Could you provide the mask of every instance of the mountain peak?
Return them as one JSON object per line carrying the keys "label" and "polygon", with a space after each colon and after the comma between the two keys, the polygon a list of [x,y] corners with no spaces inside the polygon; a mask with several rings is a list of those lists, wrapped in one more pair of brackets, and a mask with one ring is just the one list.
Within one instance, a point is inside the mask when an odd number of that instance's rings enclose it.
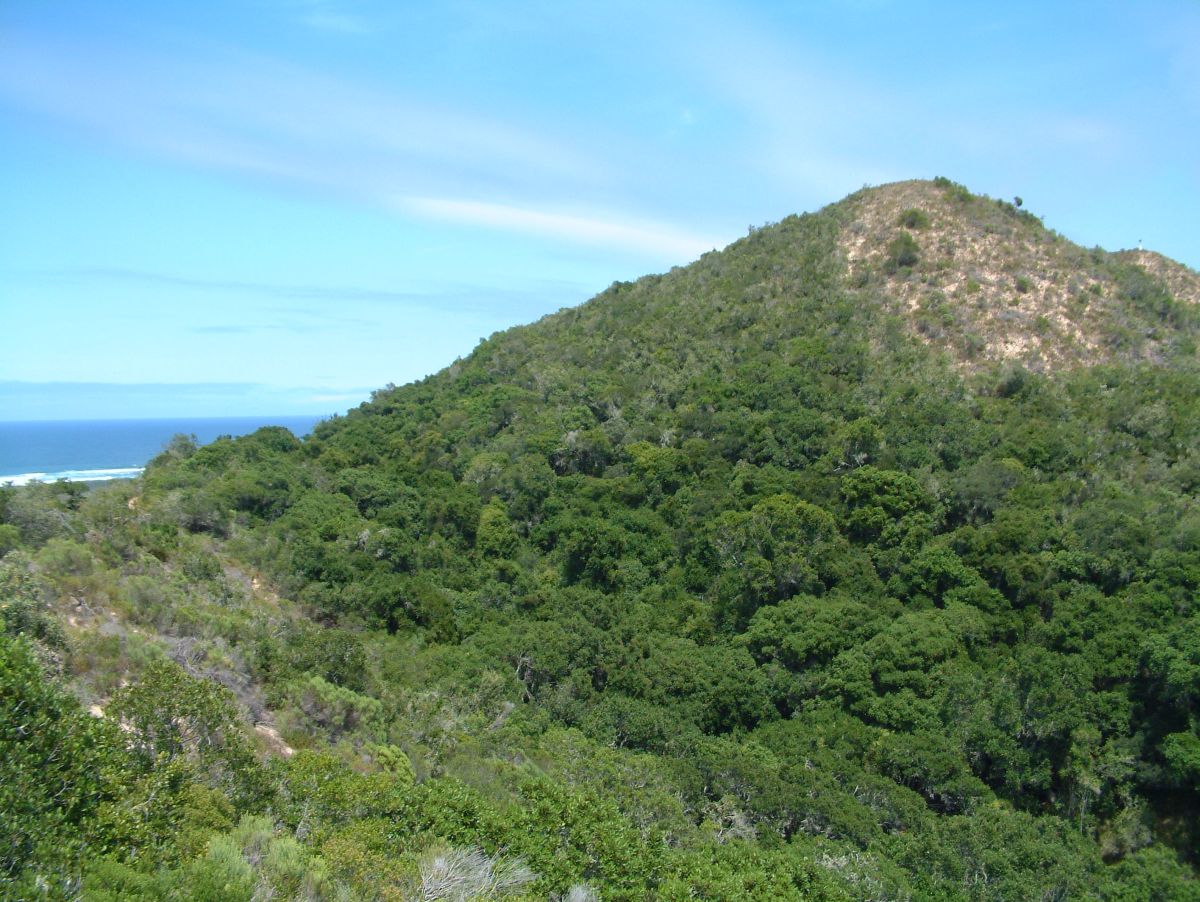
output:
{"label": "mountain peak", "polygon": [[1200,274],[1147,250],[1112,253],[1080,247],[1044,226],[1040,219],[1011,203],[977,195],[946,179],[901,182],[862,190],[815,213],[787,217],[671,272],[615,283],[590,301],[496,335],[435,378],[470,385],[508,383],[548,402],[576,405],[581,421],[618,420],[623,408],[673,407],[702,385],[717,386],[757,377],[764,352],[792,365],[846,375],[891,366],[944,365],[965,377],[1009,364],[1049,375],[1107,363],[1194,364],[1200,330]]}
{"label": "mountain peak", "polygon": [[946,178],[929,181],[906,181],[862,189],[832,207],[843,224],[837,244],[846,264],[848,284],[874,296],[888,313],[897,314],[919,340],[948,351],[955,366],[966,372],[990,363],[1012,361],[1043,371],[1131,358],[1161,359],[1177,346],[1183,319],[1192,329],[1200,296],[1200,274],[1159,254],[1143,250],[1114,253],[1080,247],[1044,225],[1038,217],[1019,207],[1020,199],[1009,202],[976,195]]}

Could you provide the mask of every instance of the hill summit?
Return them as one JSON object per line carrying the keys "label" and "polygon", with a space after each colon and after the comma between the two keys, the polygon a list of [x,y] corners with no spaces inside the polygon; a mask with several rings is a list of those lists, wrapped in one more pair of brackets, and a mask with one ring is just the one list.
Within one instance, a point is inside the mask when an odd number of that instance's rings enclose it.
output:
{"label": "hill summit", "polygon": [[1200,296],[1200,274],[1158,254],[1146,251],[1105,252],[1075,245],[1014,204],[978,196],[945,179],[896,183],[862,190],[834,206],[842,226],[837,243],[848,270],[848,282],[876,294],[883,310],[904,317],[911,332],[930,344],[948,350],[957,366],[968,370],[984,362],[1013,361],[1043,371],[1134,358],[1161,359],[1181,346],[1190,347]]}
{"label": "hill summit", "polygon": [[[502,383],[540,407],[573,406],[595,412],[579,422],[637,417],[671,420],[661,413],[734,393],[748,380],[786,379],[784,369],[824,370],[840,379],[868,370],[973,379],[1003,367],[1050,375],[1108,364],[1195,365],[1200,327],[1200,274],[1152,252],[1087,250],[1046,229],[1039,218],[1009,203],[971,194],[962,186],[942,178],[870,187],[812,214],[790,216],[670,272],[617,283],[587,303],[493,336],[426,385]],[[385,390],[368,409],[389,409]]]}

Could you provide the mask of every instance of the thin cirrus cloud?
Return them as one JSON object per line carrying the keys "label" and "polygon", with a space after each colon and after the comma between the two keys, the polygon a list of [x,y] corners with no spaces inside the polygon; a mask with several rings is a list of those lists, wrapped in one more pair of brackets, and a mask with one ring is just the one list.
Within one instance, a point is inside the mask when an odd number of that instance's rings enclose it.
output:
{"label": "thin cirrus cloud", "polygon": [[388,303],[404,303],[429,300],[434,292],[366,288],[355,286],[335,286],[311,284],[294,284],[202,277],[117,267],[77,267],[52,275],[141,283],[208,292],[232,292],[270,297],[342,301],[370,301]]}
{"label": "thin cirrus cloud", "polygon": [[344,5],[330,0],[298,0],[288,5],[296,22],[315,31],[330,32],[342,35],[365,35],[373,33],[376,29],[374,23],[365,16],[348,10]]}
{"label": "thin cirrus cloud", "polygon": [[296,413],[327,413],[330,405],[348,405],[367,400],[373,387],[332,387],[318,385],[283,387],[251,382],[194,383],[144,382],[29,382],[0,380],[0,406],[9,420],[83,419],[126,418],[132,406],[143,417],[177,417],[181,410],[188,410],[191,416],[222,416],[261,415],[284,410]]}
{"label": "thin cirrus cloud", "polygon": [[748,140],[740,150],[744,159],[769,176],[770,183],[806,204],[824,203],[868,182],[881,182],[905,176],[896,168],[894,144],[874,140],[876,132],[893,119],[896,106],[889,90],[823,57],[819,49],[785,41],[771,27],[752,14],[711,7],[680,22],[681,37],[664,50],[678,68],[739,117]]}
{"label": "thin cirrus cloud", "polygon": [[[406,213],[627,251],[693,254],[716,244],[673,226],[621,213],[555,213],[553,197],[603,196],[619,175],[590,155],[507,122],[367,88],[268,57],[222,47],[192,47],[190,53],[169,56],[19,34],[6,36],[6,52],[0,59],[0,97],[82,128],[100,138],[182,163],[292,185]],[[495,202],[497,197],[536,199],[512,204]]]}
{"label": "thin cirrus cloud", "polygon": [[188,331],[197,335],[231,336],[238,335],[254,335],[272,333],[289,333],[295,335],[317,334],[328,335],[333,329],[365,329],[378,324],[363,320],[339,316],[319,318],[306,314],[298,317],[275,319],[268,321],[235,324],[219,323],[191,326]]}
{"label": "thin cirrus cloud", "polygon": [[462,180],[465,170],[477,171],[485,178],[577,174],[588,169],[584,158],[512,126],[373,91],[272,58],[221,47],[201,47],[189,56],[159,56],[91,43],[57,42],[10,35],[0,66],[0,90],[13,100],[84,126],[123,143],[222,168],[242,168],[291,180],[306,180],[365,192],[383,176],[385,183],[407,177],[418,183],[428,178]]}
{"label": "thin cirrus cloud", "polygon": [[[295,315],[310,315],[316,310],[326,310],[324,302],[357,303],[395,308],[488,313],[498,309],[522,311],[545,311],[583,300],[589,292],[589,286],[580,282],[548,278],[528,280],[525,284],[508,288],[466,282],[411,280],[405,287],[385,289],[350,285],[274,282],[209,277],[118,267],[81,266],[29,274],[35,279],[58,281],[112,282],[168,288],[200,293],[257,297],[265,299],[320,302],[318,307],[271,308],[279,312]],[[194,327],[193,331],[204,333],[236,333],[258,331],[260,327],[234,327],[218,325]]]}
{"label": "thin cirrus cloud", "polygon": [[607,218],[563,213],[488,202],[425,197],[401,197],[396,202],[398,207],[430,218],[551,237],[563,237],[585,244],[627,248],[649,249],[666,257],[689,259],[726,243],[711,236],[701,236],[665,224],[624,218]]}
{"label": "thin cirrus cloud", "polygon": [[[830,200],[858,187],[947,170],[953,176],[980,163],[988,171],[1006,172],[1015,161],[1037,155],[1045,166],[1059,160],[1107,165],[1129,159],[1135,141],[1119,126],[1111,109],[1076,93],[1056,101],[1012,78],[996,79],[987,65],[960,70],[945,60],[901,74],[873,71],[870,65],[854,67],[815,44],[808,46],[782,36],[753,15],[710,8],[707,15],[692,16],[682,26],[685,36],[670,49],[678,65],[744,116],[754,143],[743,150],[782,186],[789,186],[807,200]],[[1070,69],[1069,53],[1046,63],[1047,72],[1059,74]]]}
{"label": "thin cirrus cloud", "polygon": [[352,392],[317,393],[309,395],[306,400],[310,403],[318,404],[359,402],[369,393],[369,389],[363,389],[358,391]]}

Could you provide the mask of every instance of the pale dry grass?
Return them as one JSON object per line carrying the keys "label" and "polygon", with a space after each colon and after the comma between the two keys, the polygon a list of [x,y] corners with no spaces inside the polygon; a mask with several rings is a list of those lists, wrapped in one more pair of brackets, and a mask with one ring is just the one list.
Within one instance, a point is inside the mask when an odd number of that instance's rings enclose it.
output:
{"label": "pale dry grass", "polygon": [[[839,241],[852,284],[874,286],[886,310],[905,319],[911,332],[924,342],[947,349],[955,366],[966,371],[988,363],[1013,361],[1041,371],[1105,362],[1116,354],[1103,340],[1114,313],[1116,288],[1088,252],[1032,220],[983,197],[963,200],[929,182],[913,180],[868,189],[847,199],[848,221]],[[1164,283],[1176,300],[1200,304],[1200,274],[1152,251],[1132,251],[1113,256],[1140,266]],[[919,244],[920,260],[909,270],[900,270],[880,284],[890,241],[906,230],[899,220],[908,209],[922,210],[929,219],[928,227],[907,229]],[[1158,348],[1150,341],[1140,353],[1152,357]]]}

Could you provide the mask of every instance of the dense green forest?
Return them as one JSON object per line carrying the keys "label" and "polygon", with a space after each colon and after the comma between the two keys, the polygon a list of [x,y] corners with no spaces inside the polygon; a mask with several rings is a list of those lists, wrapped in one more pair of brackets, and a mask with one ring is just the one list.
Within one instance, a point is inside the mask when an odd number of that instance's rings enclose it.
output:
{"label": "dense green forest", "polygon": [[[180,436],[134,481],[93,489],[67,484],[0,489],[0,891],[17,899],[1063,900],[1200,900],[1200,357],[1200,310],[1174,281],[1124,256],[1075,247],[1025,212],[941,180],[862,192],[833,207],[765,227],[685,268],[613,286],[585,305],[491,337],[466,358],[422,382],[386,390],[302,440],[277,427],[199,447]],[[1001,264],[970,256],[971,235],[1009,255]],[[1038,335],[1007,357],[995,335]],[[1041,287],[1035,262],[1051,253],[1060,269]]]}

